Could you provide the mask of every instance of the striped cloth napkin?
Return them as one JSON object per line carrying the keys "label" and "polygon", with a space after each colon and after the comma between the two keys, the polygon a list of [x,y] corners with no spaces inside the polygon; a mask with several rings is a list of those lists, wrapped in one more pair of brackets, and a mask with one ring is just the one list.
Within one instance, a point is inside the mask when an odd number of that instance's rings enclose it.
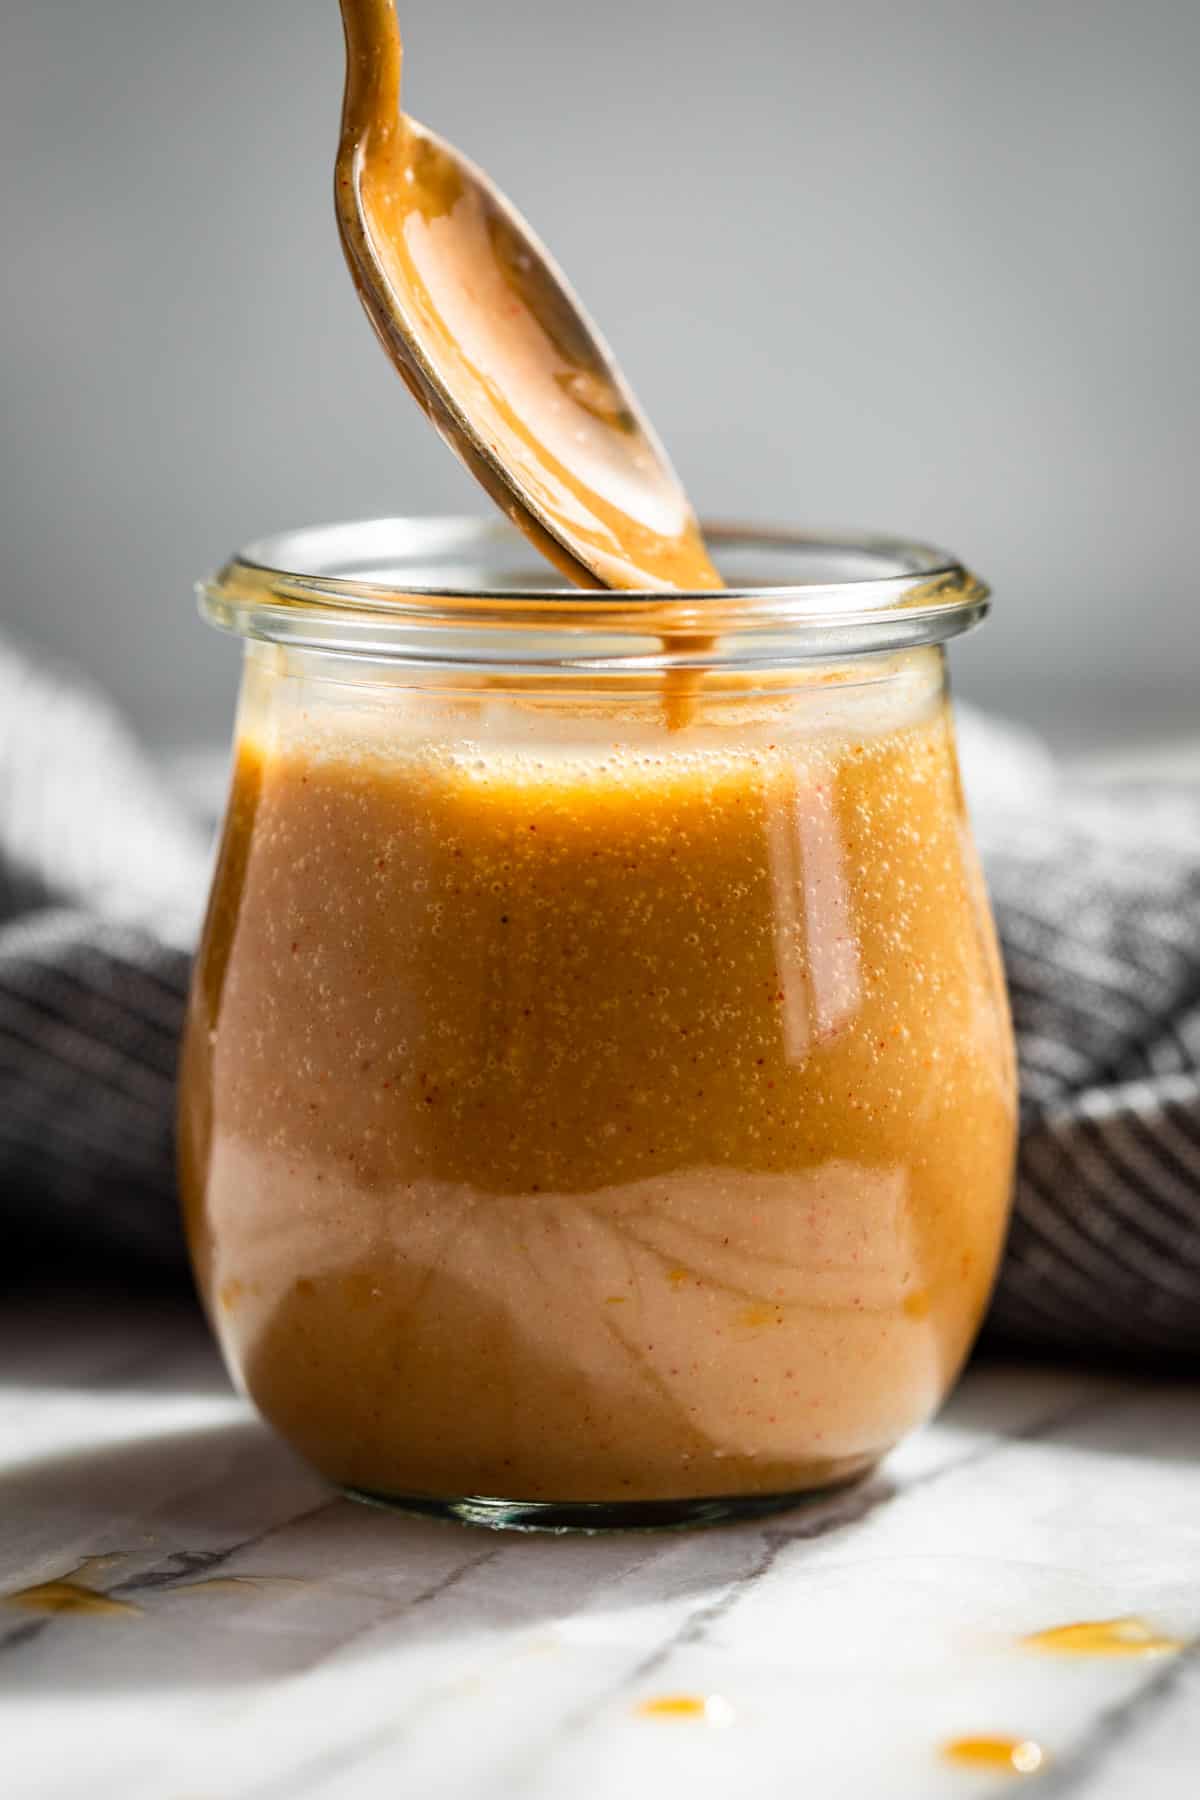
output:
{"label": "striped cloth napkin", "polygon": [[1200,1352],[1200,757],[1189,776],[1118,779],[1031,768],[1005,792],[991,792],[982,780],[989,759],[1015,772],[1020,750],[987,721],[966,720],[963,736],[964,772],[998,922],[1017,1036],[1021,1099],[1021,1129],[1015,1216],[989,1324],[993,1335],[1024,1344],[1153,1356]]}
{"label": "striped cloth napkin", "polygon": [[[1200,777],[1141,782],[1065,773],[1025,735],[965,712],[961,727],[964,773],[1000,926],[1018,1036],[1022,1097],[1021,1144],[1014,1224],[988,1327],[995,1342],[1083,1355],[1194,1356],[1200,1352]],[[0,642],[0,1216],[13,1249],[42,1248],[84,1270],[114,1259],[178,1277],[184,1268],[172,1169],[174,1070],[189,964],[207,882],[212,822],[150,765],[106,701]]]}

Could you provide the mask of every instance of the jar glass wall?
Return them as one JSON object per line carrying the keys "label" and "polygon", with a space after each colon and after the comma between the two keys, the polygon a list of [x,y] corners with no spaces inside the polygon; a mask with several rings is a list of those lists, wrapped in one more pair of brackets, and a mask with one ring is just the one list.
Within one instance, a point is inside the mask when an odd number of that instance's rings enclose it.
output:
{"label": "jar glass wall", "polygon": [[391,522],[296,535],[248,553],[206,589],[209,615],[247,638],[233,785],[193,992],[181,1082],[181,1183],[198,1281],[231,1371],[280,1433],[331,1479],[359,1495],[505,1524],[673,1523],[777,1505],[860,1474],[940,1404],[979,1326],[1003,1241],[1014,1143],[1014,1069],[1001,973],[959,787],[941,643],[982,611],[985,592],[957,564],[914,545],[712,532],[728,591],[707,596],[554,593],[517,536],[502,527]]}

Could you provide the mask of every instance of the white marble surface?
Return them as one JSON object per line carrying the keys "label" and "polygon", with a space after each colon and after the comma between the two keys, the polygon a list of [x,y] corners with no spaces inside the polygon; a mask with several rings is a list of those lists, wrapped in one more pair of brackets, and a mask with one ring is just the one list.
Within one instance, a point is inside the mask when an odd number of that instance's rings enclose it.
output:
{"label": "white marble surface", "polygon": [[[426,1800],[518,1796],[531,1800],[815,1796],[823,1800],[936,1800],[1024,1790],[1098,1800],[1195,1800],[1200,1777],[1200,1386],[988,1365],[971,1371],[941,1420],[896,1454],[879,1477],[840,1499],[749,1525],[698,1532],[559,1538],[495,1534],[375,1512],[332,1496],[232,1397],[195,1316],[151,1303],[96,1306],[63,1298],[7,1302],[0,1338],[0,1590],[64,1576],[84,1555],[124,1553],[94,1581],[142,1610],[98,1617],[0,1609],[0,1792],[11,1800],[113,1795],[123,1800]],[[1132,1612],[1185,1642],[1179,1654],[1103,1661],[1040,1656],[1018,1641],[1038,1628]],[[1048,1752],[1044,1771],[1027,1779],[953,1768],[939,1754],[943,1741],[966,1732],[1034,1737]],[[639,1716],[639,1701],[673,1693],[722,1696],[724,1724]]]}

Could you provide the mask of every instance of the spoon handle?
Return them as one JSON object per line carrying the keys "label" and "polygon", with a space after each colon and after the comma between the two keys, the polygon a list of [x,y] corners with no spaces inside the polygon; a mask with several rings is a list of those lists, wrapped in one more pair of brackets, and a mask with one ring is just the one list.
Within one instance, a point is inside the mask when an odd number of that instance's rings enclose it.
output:
{"label": "spoon handle", "polygon": [[353,136],[360,139],[371,129],[389,133],[398,124],[402,47],[394,0],[339,0],[346,43],[346,76],[342,120],[343,140]]}

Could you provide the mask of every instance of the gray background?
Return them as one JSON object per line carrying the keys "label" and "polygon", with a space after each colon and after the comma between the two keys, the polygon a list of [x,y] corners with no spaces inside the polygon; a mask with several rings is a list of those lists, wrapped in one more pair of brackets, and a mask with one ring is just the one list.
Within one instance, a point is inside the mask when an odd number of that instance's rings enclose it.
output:
{"label": "gray background", "polygon": [[[406,0],[407,105],[484,162],[550,241],[614,343],[702,511],[898,529],[949,543],[991,579],[998,595],[993,625],[958,653],[959,690],[1075,740],[1182,730],[1194,718],[1199,659],[1190,551],[1200,494],[1197,370],[1200,10],[1195,0],[841,0],[841,4],[686,0]],[[377,349],[345,275],[332,223],[330,180],[339,106],[341,39],[334,0],[3,0],[0,45],[3,271],[0,620],[90,669],[160,743],[198,741],[227,733],[236,655],[195,620],[189,583],[246,537],[294,524],[377,512],[475,509],[472,487],[426,428]]]}

